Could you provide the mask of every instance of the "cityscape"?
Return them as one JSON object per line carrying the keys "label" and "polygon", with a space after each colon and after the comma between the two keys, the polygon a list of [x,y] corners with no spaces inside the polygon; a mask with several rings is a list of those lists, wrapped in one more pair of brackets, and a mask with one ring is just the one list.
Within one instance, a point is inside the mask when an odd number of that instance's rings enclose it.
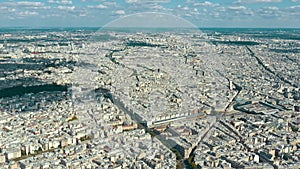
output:
{"label": "cityscape", "polygon": [[300,169],[300,39],[299,0],[240,0],[216,1],[188,0],[184,1],[164,0],[37,0],[31,1],[5,0],[0,2],[0,169],[212,169]]}
{"label": "cityscape", "polygon": [[1,113],[0,164],[1,168],[299,168],[300,139],[299,130],[300,123],[299,84],[299,29],[253,29],[250,34],[248,29],[204,29],[200,31],[183,32],[164,30],[158,32],[144,31],[135,32],[125,31],[70,28],[71,29],[39,29],[33,30],[9,29],[1,31]]}

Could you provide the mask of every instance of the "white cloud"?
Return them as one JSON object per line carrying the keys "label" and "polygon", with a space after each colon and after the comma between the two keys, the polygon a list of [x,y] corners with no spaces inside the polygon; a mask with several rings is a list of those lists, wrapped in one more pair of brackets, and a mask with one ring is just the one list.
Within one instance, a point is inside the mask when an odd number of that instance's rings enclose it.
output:
{"label": "white cloud", "polygon": [[9,8],[8,11],[11,12],[15,12],[17,10],[14,8]]}
{"label": "white cloud", "polygon": [[239,0],[235,3],[277,3],[282,2],[282,0]]}
{"label": "white cloud", "polygon": [[[149,9],[154,11],[165,12],[172,11],[172,9],[168,8],[166,8],[158,4],[153,4],[155,5],[149,5]],[[146,11],[146,7],[145,10],[143,11]]]}
{"label": "white cloud", "polygon": [[107,9],[108,7],[108,6],[101,4],[94,6],[89,5],[88,8],[92,8],[101,9]]}
{"label": "white cloud", "polygon": [[22,11],[24,12],[19,12],[18,15],[22,17],[31,16],[37,15],[40,13],[33,11]]}
{"label": "white cloud", "polygon": [[184,19],[177,16],[185,16],[187,17],[192,15],[188,14],[184,14],[175,16],[175,15],[166,14],[160,13],[150,12],[148,13],[140,13],[126,16],[121,19],[116,20],[107,25],[109,27],[129,27],[150,28],[156,28],[154,27],[166,28],[177,27],[175,28],[182,27],[189,28],[194,27],[192,28],[196,27],[191,23]]}
{"label": "white cloud", "polygon": [[73,11],[75,8],[75,6],[57,6],[58,9],[63,10]]}
{"label": "white cloud", "polygon": [[49,3],[57,4],[68,5],[72,5],[73,4],[72,0],[55,0],[57,1],[53,0],[48,0]]}
{"label": "white cloud", "polygon": [[300,14],[300,5],[295,5],[297,6],[291,6],[285,10],[288,14],[295,16],[299,16]]}
{"label": "white cloud", "polygon": [[[255,14],[255,12],[251,9],[244,6],[230,6],[225,8],[225,7],[218,9],[218,11],[223,13],[223,15],[226,15],[228,17],[238,18],[242,18],[246,16],[248,17],[249,16],[254,16]],[[230,12],[227,11],[232,11]]]}
{"label": "white cloud", "polygon": [[206,1],[202,3],[198,2],[193,4],[195,5],[193,6],[201,6],[210,7],[214,7],[219,6],[219,4],[210,2],[211,1]]}
{"label": "white cloud", "polygon": [[48,0],[49,3],[61,4],[66,5],[71,5],[73,3],[72,0]]}
{"label": "white cloud", "polygon": [[273,3],[282,2],[282,0],[254,0],[257,2],[263,2],[270,3],[268,2]]}
{"label": "white cloud", "polygon": [[170,2],[170,0],[125,0],[126,3],[166,3]]}
{"label": "white cloud", "polygon": [[295,9],[300,8],[300,5],[296,5],[298,6],[291,6],[290,9]]}
{"label": "white cloud", "polygon": [[181,9],[185,10],[189,10],[189,7],[186,6]]}
{"label": "white cloud", "polygon": [[245,10],[248,9],[244,6],[229,6],[228,9],[233,10]]}
{"label": "white cloud", "polygon": [[6,6],[0,6],[0,10],[5,10],[9,8]]}
{"label": "white cloud", "polygon": [[37,2],[25,1],[20,1],[18,2],[11,2],[14,4],[20,6],[42,6],[45,5],[41,2]]}
{"label": "white cloud", "polygon": [[45,4],[41,2],[37,2],[25,1],[14,2],[10,1],[11,2],[7,2],[1,3],[1,6],[12,7],[20,8],[35,9],[41,9],[50,8],[47,6],[45,6]]}
{"label": "white cloud", "polygon": [[112,6],[116,7],[118,4],[116,2],[112,2],[106,1],[102,3],[107,6]]}
{"label": "white cloud", "polygon": [[227,10],[228,9],[223,6],[222,6],[215,9],[219,12],[226,12]]}
{"label": "white cloud", "polygon": [[256,13],[259,16],[263,18],[278,18],[282,17],[286,15],[286,12],[285,12],[281,9],[275,6],[267,6],[269,7],[264,7],[257,10]]}
{"label": "white cloud", "polygon": [[45,4],[41,2],[24,1],[14,2],[11,1],[9,2],[0,3],[2,7],[3,6],[6,6],[8,8],[16,8],[21,9],[19,8],[34,9],[48,9],[52,8],[49,6],[45,6]]}
{"label": "white cloud", "polygon": [[106,9],[107,7],[107,6],[100,4],[96,6],[96,8],[101,9]]}
{"label": "white cloud", "polygon": [[276,11],[280,9],[277,7],[272,6],[270,7],[266,7],[263,9],[269,10],[271,10]]}
{"label": "white cloud", "polygon": [[125,11],[123,10],[118,10],[113,13],[120,15],[124,15],[125,13]]}
{"label": "white cloud", "polygon": [[129,3],[137,3],[141,1],[139,0],[127,0],[124,2]]}

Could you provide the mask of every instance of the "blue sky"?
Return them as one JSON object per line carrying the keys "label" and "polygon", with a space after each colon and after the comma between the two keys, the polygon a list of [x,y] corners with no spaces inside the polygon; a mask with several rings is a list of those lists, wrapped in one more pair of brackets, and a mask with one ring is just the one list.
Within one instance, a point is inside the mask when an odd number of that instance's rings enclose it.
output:
{"label": "blue sky", "polygon": [[254,27],[275,28],[279,27],[300,28],[300,0],[218,0],[209,0],[207,1],[197,0],[114,0],[34,0],[28,1],[24,0],[0,0],[0,27],[100,27],[116,19],[132,14],[144,12],[158,12],[183,18],[199,27]]}

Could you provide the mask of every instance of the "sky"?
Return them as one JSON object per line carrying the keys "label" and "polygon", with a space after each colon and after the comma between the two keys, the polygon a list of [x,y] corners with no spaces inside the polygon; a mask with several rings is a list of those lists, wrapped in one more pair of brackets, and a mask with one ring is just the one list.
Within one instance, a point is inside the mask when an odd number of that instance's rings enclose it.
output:
{"label": "sky", "polygon": [[[198,27],[208,27],[261,28],[300,28],[300,0],[211,0],[207,1],[197,0],[33,0],[29,1],[23,0],[0,0],[0,27],[101,27],[117,20],[121,22],[123,18],[144,12],[153,13],[157,12],[166,14],[175,18],[181,18]],[[149,22],[148,18],[138,22]],[[158,18],[151,20],[163,21]]]}

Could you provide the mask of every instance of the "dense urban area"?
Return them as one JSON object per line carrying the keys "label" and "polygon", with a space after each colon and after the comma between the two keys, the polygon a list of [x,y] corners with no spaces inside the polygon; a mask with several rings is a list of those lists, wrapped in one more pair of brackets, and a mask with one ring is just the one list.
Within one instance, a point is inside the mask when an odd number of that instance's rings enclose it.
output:
{"label": "dense urban area", "polygon": [[0,29],[0,168],[42,169],[49,168],[110,168],[114,169],[129,168],[222,168],[267,169],[290,168],[299,169],[300,163],[300,29],[235,29],[171,30],[167,29],[155,30],[141,30],[131,31],[125,30],[82,28],[64,29]]}

